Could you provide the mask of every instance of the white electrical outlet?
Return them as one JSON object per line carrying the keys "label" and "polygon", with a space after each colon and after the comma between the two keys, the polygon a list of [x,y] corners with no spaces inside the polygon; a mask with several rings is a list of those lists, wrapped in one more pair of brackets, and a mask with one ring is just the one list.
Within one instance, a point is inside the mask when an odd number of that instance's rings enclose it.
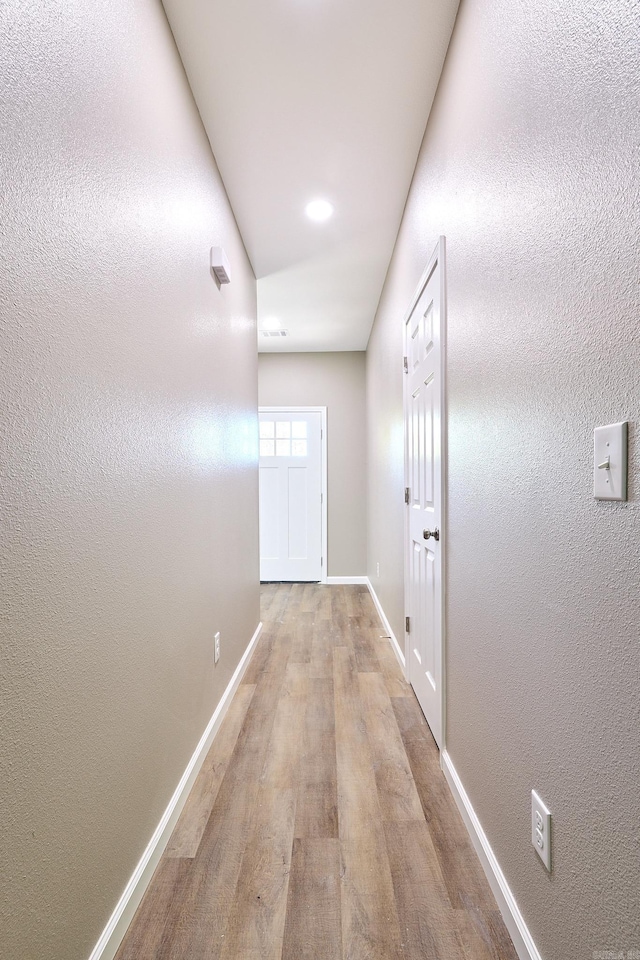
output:
{"label": "white electrical outlet", "polygon": [[378,578],[380,575],[380,564],[381,563],[377,562],[376,567],[376,574]]}
{"label": "white electrical outlet", "polygon": [[536,792],[532,789],[531,796],[531,841],[547,870],[551,872],[551,813]]}
{"label": "white electrical outlet", "polygon": [[221,637],[220,632],[216,632],[214,639],[214,664],[217,664],[220,658],[220,643]]}

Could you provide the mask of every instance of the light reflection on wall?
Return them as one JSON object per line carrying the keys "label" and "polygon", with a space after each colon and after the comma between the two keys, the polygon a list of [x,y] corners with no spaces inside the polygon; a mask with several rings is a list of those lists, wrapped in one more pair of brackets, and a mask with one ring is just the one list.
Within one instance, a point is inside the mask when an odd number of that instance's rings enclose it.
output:
{"label": "light reflection on wall", "polygon": [[215,467],[219,469],[226,469],[243,464],[248,466],[257,464],[258,456],[258,437],[257,416],[227,417],[227,411],[218,409],[205,416],[201,417],[191,424],[185,437],[185,451],[189,460],[202,467]]}
{"label": "light reflection on wall", "polygon": [[226,330],[230,330],[234,336],[243,336],[252,333],[257,335],[255,319],[247,316],[240,315],[227,318],[214,314],[210,310],[204,311],[193,319],[193,329],[196,335],[205,338],[211,338],[219,335],[222,324]]}

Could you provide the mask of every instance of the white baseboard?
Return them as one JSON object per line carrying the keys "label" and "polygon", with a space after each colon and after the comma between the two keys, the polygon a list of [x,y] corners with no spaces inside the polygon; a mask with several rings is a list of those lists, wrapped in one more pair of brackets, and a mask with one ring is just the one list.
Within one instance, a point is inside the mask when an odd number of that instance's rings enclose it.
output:
{"label": "white baseboard", "polygon": [[327,576],[324,582],[329,585],[348,584],[346,585],[361,584],[367,584],[368,580],[367,576],[345,576],[343,577],[339,576],[335,577],[331,576]]}
{"label": "white baseboard", "polygon": [[189,794],[192,786],[246,670],[262,629],[260,622],[203,734],[153,835],[88,960],[113,960],[129,925],[151,879]]}
{"label": "white baseboard", "polygon": [[490,885],[520,960],[542,960],[541,956],[505,877],[456,770],[449,754],[445,749],[441,754],[441,765]]}
{"label": "white baseboard", "polygon": [[385,630],[388,634],[391,641],[391,645],[402,669],[403,675],[406,679],[406,661],[405,656],[400,646],[388,620],[369,578],[367,577],[365,580],[377,611],[383,624]]}

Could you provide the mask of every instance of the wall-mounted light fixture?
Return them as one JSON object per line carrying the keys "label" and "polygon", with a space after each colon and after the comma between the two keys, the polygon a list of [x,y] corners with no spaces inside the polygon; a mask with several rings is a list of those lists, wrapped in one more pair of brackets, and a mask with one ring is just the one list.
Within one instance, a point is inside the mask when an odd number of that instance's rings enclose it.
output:
{"label": "wall-mounted light fixture", "polygon": [[230,266],[229,261],[222,247],[211,247],[211,270],[219,284],[227,284],[231,282],[230,277]]}

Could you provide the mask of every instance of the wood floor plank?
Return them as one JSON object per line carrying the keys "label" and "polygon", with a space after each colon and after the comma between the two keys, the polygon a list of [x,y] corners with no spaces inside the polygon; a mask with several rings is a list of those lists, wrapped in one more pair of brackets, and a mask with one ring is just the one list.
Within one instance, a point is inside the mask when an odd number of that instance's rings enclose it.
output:
{"label": "wood floor plank", "polygon": [[440,767],[438,749],[377,617],[368,591],[364,585],[266,584],[262,586],[264,628],[246,674],[197,779],[174,834],[119,951],[117,960],[498,960],[518,959]]}
{"label": "wood floor plank", "polygon": [[384,679],[390,697],[405,697],[414,698],[414,694],[411,686],[405,679],[395,654],[391,646],[390,640],[380,637],[374,644],[380,667],[380,671]]}
{"label": "wood floor plank", "polygon": [[378,673],[361,673],[358,678],[361,694],[362,706],[374,767],[374,772],[382,817],[386,820],[417,820],[423,816],[422,808],[389,695],[382,676]]}
{"label": "wood floor plank", "polygon": [[316,614],[320,603],[320,592],[317,584],[307,583],[304,587],[300,608],[301,612]]}
{"label": "wood floor plank", "polygon": [[351,960],[403,960],[404,954],[398,917],[394,898],[374,894],[361,894],[352,886],[343,883],[341,890],[342,930],[342,956]]}
{"label": "wood floor plank", "polygon": [[232,756],[248,708],[255,689],[255,685],[241,685],[238,689],[196,781],[174,830],[166,851],[166,857],[191,858],[195,856],[225,773]]}
{"label": "wood floor plank", "polygon": [[264,786],[258,795],[252,832],[245,851],[237,884],[235,899],[229,917],[220,954],[221,960],[237,960],[251,955],[254,951],[264,960],[280,960],[285,921],[295,817],[295,789],[279,790]]}
{"label": "wood floor plank", "polygon": [[361,610],[358,598],[358,592],[351,587],[346,585],[341,585],[339,588],[341,596],[341,602],[345,613],[348,618],[356,617],[360,614]]}
{"label": "wood floor plank", "polygon": [[308,681],[307,707],[304,723],[302,754],[300,762],[295,834],[299,838],[338,838],[337,776],[333,678],[313,678]]}
{"label": "wood floor plank", "polygon": [[453,906],[450,901],[436,851],[434,847],[428,826],[424,820],[410,821],[385,822],[384,827],[385,839],[391,874],[394,882],[402,881],[412,886],[429,886],[437,897],[450,912],[453,921]]}
{"label": "wood floor plank", "polygon": [[411,776],[411,770],[392,704],[382,676],[378,673],[359,673],[358,682],[364,719],[373,758],[377,761],[392,760],[405,767]]}
{"label": "wood floor plank", "polygon": [[405,743],[421,804],[451,901],[454,907],[464,909],[469,902],[483,909],[495,909],[495,900],[487,883],[463,822],[454,803],[443,773],[438,766],[427,741],[416,740]]}
{"label": "wood floor plank", "polygon": [[461,843],[454,840],[444,824],[436,821],[431,824],[432,837],[450,898],[456,907],[464,908],[467,901],[484,911],[495,909],[495,899],[486,881],[484,874],[468,837]]}
{"label": "wood floor plank", "polygon": [[382,670],[383,678],[389,694],[392,697],[413,697],[414,695],[412,688],[404,679],[388,675]]}
{"label": "wood floor plank", "polygon": [[461,946],[458,937],[458,918],[451,904],[426,822],[422,821],[385,823],[385,834],[406,957],[419,960],[425,956],[444,958],[460,956]]}
{"label": "wood floor plank", "polygon": [[311,659],[311,647],[313,635],[315,618],[314,613],[302,612],[298,612],[295,616],[295,629],[289,663],[308,663]]}
{"label": "wood floor plank", "polygon": [[403,743],[415,740],[427,741],[435,757],[437,755],[437,747],[424,716],[415,697],[403,697],[391,697],[392,706]]}
{"label": "wood floor plank", "polygon": [[386,821],[405,820],[414,820],[422,814],[422,808],[413,778],[403,763],[392,760],[374,762],[374,772],[382,818]]}
{"label": "wood floor plank", "polygon": [[330,620],[318,619],[313,626],[310,653],[309,674],[310,678],[333,678],[333,659],[332,652],[334,644]]}
{"label": "wood floor plank", "polygon": [[[204,834],[188,878],[181,891],[180,915],[162,960],[218,960],[222,951],[227,923],[236,899],[236,889],[253,819],[258,788],[255,782],[223,798],[224,782]],[[220,805],[224,798],[224,810]]]}
{"label": "wood floor plank", "polygon": [[334,670],[333,675],[335,722],[337,756],[344,775],[353,775],[358,770],[363,777],[372,767],[371,752],[363,713],[355,661],[351,650],[347,647],[335,647],[333,653]]}
{"label": "wood floor plank", "polygon": [[287,621],[291,624],[295,623],[298,617],[304,594],[305,584],[301,583],[291,583],[285,612]]}
{"label": "wood floor plank", "polygon": [[261,618],[264,623],[281,621],[289,602],[291,591],[291,584],[278,584],[276,589],[270,594],[261,597]]}
{"label": "wood floor plank", "polygon": [[320,785],[337,779],[337,768],[336,745],[335,736],[319,737],[312,741],[305,739],[303,743],[303,750],[300,765],[300,781]]}
{"label": "wood floor plank", "polygon": [[295,698],[305,698],[305,702],[307,697],[309,682],[309,662],[294,661],[290,658],[284,671],[282,689],[280,695],[284,697]]}
{"label": "wood floor plank", "polygon": [[389,902],[393,897],[393,884],[387,849],[387,842],[384,830],[372,829],[355,835],[347,840],[341,840],[340,846],[341,856],[341,880],[343,885],[351,886],[357,896],[375,896],[382,902]]}
{"label": "wood floor plank", "polygon": [[349,618],[343,600],[342,588],[338,586],[332,589],[331,596],[331,616],[330,618],[333,630],[342,636],[349,624]]}
{"label": "wood floor plank", "polygon": [[468,840],[468,835],[463,822],[456,808],[451,803],[452,798],[445,778],[439,766],[437,755],[434,757],[429,746],[423,741],[408,741],[405,745],[425,819],[429,826],[434,844],[441,841],[464,849]]}
{"label": "wood floor plank", "polygon": [[318,585],[316,589],[318,596],[317,620],[322,620],[329,621],[331,618],[331,587],[326,585]]}
{"label": "wood floor plank", "polygon": [[430,957],[439,960],[459,959],[464,957],[462,946],[458,938],[458,931],[449,911],[434,895],[433,888],[428,885],[410,885],[400,881],[395,889],[400,925],[406,960],[423,960]]}
{"label": "wood floor plank", "polygon": [[372,640],[376,649],[376,654],[382,666],[388,663],[393,670],[398,676],[402,677],[403,673],[394,650],[391,643],[391,638],[386,634],[382,625],[379,624],[371,629]]}
{"label": "wood floor plank", "polygon": [[331,679],[333,675],[333,669],[332,658],[319,655],[318,646],[318,641],[312,640],[311,659],[309,665],[309,677],[313,679]]}
{"label": "wood floor plank", "polygon": [[307,708],[305,724],[307,735],[311,742],[315,739],[335,735],[334,685],[333,676],[326,678],[309,678],[307,688]]}
{"label": "wood floor plank", "polygon": [[397,914],[381,912],[379,902],[373,897],[356,897],[350,894],[344,894],[342,907],[343,913],[343,957],[347,960],[403,960],[404,952]]}
{"label": "wood floor plank", "polygon": [[274,648],[277,641],[277,630],[274,630],[272,624],[268,624],[264,626],[261,636],[244,676],[243,680],[243,684],[255,685],[257,683],[264,671],[268,662],[273,654]]}
{"label": "wood floor plank", "polygon": [[318,620],[314,626],[314,639],[321,639],[330,649],[337,646],[349,646],[351,642],[348,629],[349,625],[349,619],[343,614],[338,620],[334,619],[333,613],[331,619],[327,620]]}
{"label": "wood floor plank", "polygon": [[368,587],[365,586],[364,589],[360,595],[360,600],[362,612],[362,615],[368,618],[372,625],[378,626],[381,623],[372,597]]}
{"label": "wood floor plank", "polygon": [[518,957],[499,910],[489,910],[481,912],[476,909],[455,911],[458,927],[458,939],[461,945],[463,960],[518,960]]}
{"label": "wood floor plank", "polygon": [[374,776],[352,777],[342,775],[338,771],[337,796],[339,835],[340,839],[349,839],[361,833],[368,833],[373,829],[382,831],[383,819]]}
{"label": "wood floor plank", "polygon": [[245,675],[243,682],[260,686],[264,700],[264,691],[277,682],[281,681],[288,662],[292,643],[291,630],[287,624],[275,623],[267,626],[264,630]]}
{"label": "wood floor plank", "polygon": [[283,960],[342,960],[340,858],[339,840],[323,839],[295,839],[293,848],[282,956]]}
{"label": "wood floor plank", "polygon": [[133,919],[126,936],[117,953],[115,960],[138,960],[142,957],[155,957],[160,955],[163,945],[167,924],[176,905],[176,898],[180,893],[191,868],[191,860],[164,858],[160,863],[155,872],[148,890]]}
{"label": "wood floor plank", "polygon": [[316,839],[320,838],[333,839],[338,839],[338,801],[337,778],[321,782],[320,784],[302,780],[299,786],[296,812],[295,837],[301,839]]}
{"label": "wood floor plank", "polygon": [[371,631],[370,627],[361,616],[356,616],[351,618],[350,625],[351,634],[357,668],[359,672],[379,672],[380,666],[377,656],[374,642],[371,636]]}
{"label": "wood floor plank", "polygon": [[335,708],[339,835],[341,839],[347,839],[363,831],[369,831],[372,820],[381,825],[382,817],[378,795],[372,754],[363,713],[359,684],[352,653],[347,647],[336,647],[334,651],[334,700]]}
{"label": "wood floor plank", "polygon": [[298,783],[302,740],[306,707],[306,700],[301,699],[284,694],[276,705],[272,736],[269,743],[260,777],[261,782],[283,789],[291,788]]}

